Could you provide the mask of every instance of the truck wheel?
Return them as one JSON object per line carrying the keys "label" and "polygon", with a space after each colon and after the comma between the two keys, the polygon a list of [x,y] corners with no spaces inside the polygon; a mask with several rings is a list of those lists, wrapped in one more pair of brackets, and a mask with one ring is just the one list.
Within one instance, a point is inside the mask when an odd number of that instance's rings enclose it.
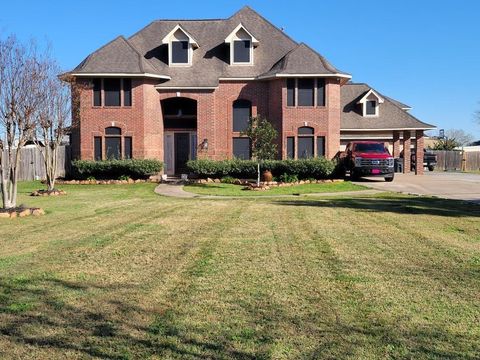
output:
{"label": "truck wheel", "polygon": [[394,176],[393,174],[390,176],[385,177],[385,181],[388,182],[392,182],[394,180]]}
{"label": "truck wheel", "polygon": [[429,165],[428,168],[429,171],[434,171],[434,166],[433,165]]}

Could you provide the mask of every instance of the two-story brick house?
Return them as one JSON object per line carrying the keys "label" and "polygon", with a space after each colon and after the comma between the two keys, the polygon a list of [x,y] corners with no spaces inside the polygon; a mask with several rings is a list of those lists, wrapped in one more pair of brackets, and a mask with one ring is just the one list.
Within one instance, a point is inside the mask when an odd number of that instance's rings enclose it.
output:
{"label": "two-story brick house", "polygon": [[[407,159],[412,141],[418,149],[417,154],[423,154],[423,131],[433,127],[420,121],[408,113],[409,107],[385,96],[364,84],[350,83],[351,75],[337,69],[323,57],[305,44],[296,42],[249,7],[245,7],[227,19],[195,20],[159,20],[151,23],[128,39],[120,36],[91,54],[70,73],[84,86],[81,92],[79,118],[72,127],[72,146],[74,157],[85,159],[128,158],[157,158],[164,161],[166,174],[177,174],[183,172],[187,160],[199,157],[217,159],[250,157],[249,140],[242,135],[250,116],[263,115],[274,125],[278,132],[278,158],[296,158],[318,156],[334,157],[348,140],[367,138],[380,139],[390,145],[396,157],[404,147]],[[424,170],[419,166],[417,170],[420,174]]]}

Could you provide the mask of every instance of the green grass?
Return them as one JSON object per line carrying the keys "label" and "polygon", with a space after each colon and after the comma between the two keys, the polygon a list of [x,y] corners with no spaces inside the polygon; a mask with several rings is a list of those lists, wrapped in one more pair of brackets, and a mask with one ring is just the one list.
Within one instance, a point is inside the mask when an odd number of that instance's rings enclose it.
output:
{"label": "green grass", "polygon": [[455,201],[390,194],[368,196],[359,192],[355,197],[309,198],[175,199],[153,194],[154,184],[87,186],[62,186],[68,196],[51,198],[32,198],[27,194],[41,185],[37,183],[23,183],[20,188],[20,202],[47,210],[46,216],[0,220],[0,359],[40,359],[89,358],[116,359],[323,359],[479,359],[480,350],[480,207]]}
{"label": "green grass", "polygon": [[265,191],[254,191],[244,190],[245,186],[221,183],[193,184],[184,186],[184,190],[190,192],[203,195],[226,196],[263,196],[286,195],[296,195],[316,193],[342,192],[347,191],[354,191],[365,190],[367,187],[353,184],[349,182],[339,182],[335,183],[311,184],[306,184],[284,187],[273,187],[269,190]]}

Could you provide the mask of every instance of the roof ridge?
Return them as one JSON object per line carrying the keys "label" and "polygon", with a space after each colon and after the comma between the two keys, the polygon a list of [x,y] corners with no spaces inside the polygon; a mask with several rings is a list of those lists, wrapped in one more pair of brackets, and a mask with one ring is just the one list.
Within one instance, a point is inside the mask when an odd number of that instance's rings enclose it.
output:
{"label": "roof ridge", "polygon": [[140,71],[144,73],[145,73],[145,68],[144,70],[143,62],[144,58],[138,50],[122,35],[120,37],[122,38],[137,55],[139,58],[139,63]]}
{"label": "roof ridge", "polygon": [[231,20],[234,16],[241,12],[245,10],[248,10],[252,12],[268,24],[274,28],[279,32],[286,38],[294,43],[298,45],[298,42],[296,41],[287,34],[282,30],[271,22],[256,11],[246,4],[245,6],[240,9],[227,19],[227,20]]}

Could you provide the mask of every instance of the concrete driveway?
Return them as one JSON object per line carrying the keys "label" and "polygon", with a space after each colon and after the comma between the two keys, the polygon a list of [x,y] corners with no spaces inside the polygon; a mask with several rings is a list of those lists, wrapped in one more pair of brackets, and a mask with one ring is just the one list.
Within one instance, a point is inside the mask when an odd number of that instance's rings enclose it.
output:
{"label": "concrete driveway", "polygon": [[480,203],[480,175],[474,174],[457,173],[435,172],[427,172],[422,176],[416,176],[413,174],[395,174],[395,180],[389,183],[380,178],[369,178],[363,179],[356,183],[376,189],[397,192],[412,194],[438,196],[436,197],[469,201]]}

